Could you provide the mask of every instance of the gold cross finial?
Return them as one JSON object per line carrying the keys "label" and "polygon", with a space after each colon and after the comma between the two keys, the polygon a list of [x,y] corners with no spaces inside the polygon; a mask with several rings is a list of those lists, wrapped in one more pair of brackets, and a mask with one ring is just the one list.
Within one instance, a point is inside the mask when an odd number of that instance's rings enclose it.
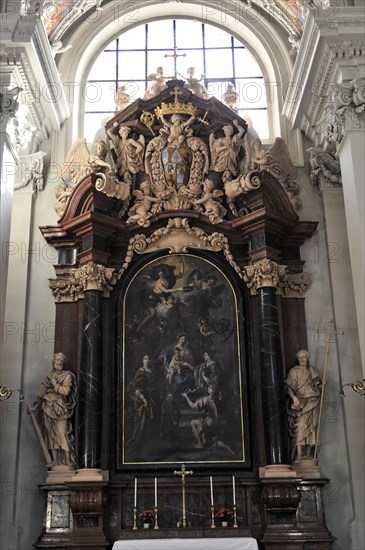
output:
{"label": "gold cross finial", "polygon": [[175,102],[179,101],[178,100],[178,96],[182,94],[182,92],[176,85],[172,91],[171,90],[171,95],[175,96],[174,97]]}

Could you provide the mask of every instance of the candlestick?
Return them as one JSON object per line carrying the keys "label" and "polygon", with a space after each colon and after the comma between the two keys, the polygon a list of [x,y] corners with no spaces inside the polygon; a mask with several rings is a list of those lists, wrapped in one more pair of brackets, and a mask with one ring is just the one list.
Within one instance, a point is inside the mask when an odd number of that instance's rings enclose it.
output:
{"label": "candlestick", "polygon": [[236,528],[238,528],[237,519],[237,509],[236,505],[233,506],[234,518],[234,523],[233,527]]}
{"label": "candlestick", "polygon": [[137,530],[137,509],[135,506],[133,509],[133,530]]}
{"label": "candlestick", "polygon": [[214,511],[214,507],[212,504],[211,509],[211,528],[215,528],[216,526],[215,527]]}
{"label": "candlestick", "polygon": [[155,477],[155,508],[157,508],[157,477]]}
{"label": "candlestick", "polygon": [[137,478],[135,478],[134,495],[134,508],[136,508],[137,504]]}
{"label": "candlestick", "polygon": [[233,492],[233,504],[235,507],[236,503],[236,498],[235,481],[235,477],[233,474],[232,478]]}
{"label": "candlestick", "polygon": [[213,489],[213,483],[212,476],[210,476],[210,486],[211,502],[211,506],[214,506]]}
{"label": "candlestick", "polygon": [[154,511],[154,530],[159,529],[158,522],[158,510],[157,506],[155,506]]}

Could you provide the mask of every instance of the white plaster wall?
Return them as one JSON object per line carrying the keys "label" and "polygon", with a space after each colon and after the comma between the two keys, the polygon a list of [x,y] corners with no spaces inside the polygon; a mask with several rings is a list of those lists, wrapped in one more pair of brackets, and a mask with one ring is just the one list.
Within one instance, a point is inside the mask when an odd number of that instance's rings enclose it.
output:
{"label": "white plaster wall", "polygon": [[5,308],[6,291],[8,271],[8,254],[9,246],[12,203],[15,174],[15,164],[14,157],[8,145],[7,140],[4,139],[5,135],[1,133],[0,148],[1,182],[0,191],[0,230],[1,252],[0,287],[0,311],[1,309],[0,320],[1,324],[3,323]]}
{"label": "white plaster wall", "polygon": [[[344,331],[344,335],[338,337],[337,347],[340,383],[343,384],[362,379],[361,357],[353,286],[352,282],[349,243],[346,230],[346,222],[343,189],[329,189],[322,190],[322,194],[327,236],[333,250],[337,249],[338,261],[329,263],[335,320],[339,328]],[[347,388],[341,402],[344,414],[349,455],[349,478],[354,506],[354,514],[348,527],[352,538],[352,548],[358,550],[365,548],[364,529],[363,520],[365,516],[364,499],[364,484],[357,481],[362,478],[365,468],[364,455],[365,421],[364,411],[365,407],[364,399],[354,393],[351,388]],[[343,281],[348,281],[346,286]]]}
{"label": "white plaster wall", "polygon": [[356,302],[356,313],[359,329],[360,345],[363,367],[363,374],[365,378],[365,261],[364,238],[365,233],[364,216],[365,203],[364,194],[365,170],[364,152],[365,148],[365,137],[364,128],[347,131],[338,151],[341,165],[341,171],[343,182],[344,204],[346,212],[346,223],[349,247],[349,257],[351,261],[352,278]]}
{"label": "white plaster wall", "polygon": [[4,367],[2,375],[10,386],[23,388],[26,402],[18,408],[17,393],[2,406],[2,430],[3,439],[1,447],[2,506],[1,523],[1,547],[8,550],[30,550],[42,531],[42,520],[44,513],[44,497],[37,485],[44,483],[46,475],[45,461],[40,449],[34,429],[29,416],[25,413],[26,403],[33,403],[37,387],[51,367],[51,358],[53,353],[54,337],[55,305],[48,284],[48,278],[54,277],[53,265],[56,261],[55,251],[44,240],[38,228],[39,225],[56,223],[56,216],[53,210],[52,186],[46,186],[45,190],[35,198],[32,192],[25,190],[15,192],[10,240],[13,244],[14,253],[9,257],[9,275],[5,321],[6,335],[3,339],[3,355]]}
{"label": "white plaster wall", "polygon": [[[318,229],[310,240],[306,242],[302,248],[302,257],[305,261],[304,271],[311,273],[312,283],[307,292],[305,304],[307,326],[308,344],[312,364],[317,367],[322,375],[324,367],[326,346],[324,333],[317,334],[317,329],[325,330],[329,320],[334,319],[345,334],[330,344],[328,365],[326,378],[327,382],[321,426],[319,460],[322,476],[330,479],[330,483],[323,492],[327,525],[337,540],[333,546],[334,550],[359,550],[365,547],[361,534],[361,516],[363,493],[363,486],[359,481],[363,475],[361,467],[363,459],[360,440],[361,436],[359,430],[363,422],[361,410],[362,402],[358,402],[359,396],[354,395],[344,398],[339,395],[345,377],[353,377],[359,367],[359,342],[354,312],[353,290],[349,284],[348,255],[346,248],[346,234],[343,227],[344,213],[340,205],[329,202],[326,214],[333,220],[325,219],[322,201],[317,189],[311,186],[308,177],[310,168],[306,165],[299,180],[303,205],[300,215],[302,220],[319,220]],[[336,231],[329,235],[327,244],[326,223],[335,223]]]}

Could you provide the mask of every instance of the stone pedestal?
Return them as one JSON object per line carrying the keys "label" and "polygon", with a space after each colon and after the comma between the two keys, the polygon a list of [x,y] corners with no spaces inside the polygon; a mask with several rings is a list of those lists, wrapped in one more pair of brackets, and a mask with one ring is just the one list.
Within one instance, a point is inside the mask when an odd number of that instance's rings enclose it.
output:
{"label": "stone pedestal", "polygon": [[105,504],[105,499],[104,490],[107,483],[101,482],[70,482],[70,503],[73,519],[73,529],[71,537],[70,546],[73,550],[84,548],[85,549],[93,548],[97,550],[105,550],[107,542],[104,532],[104,523],[103,519]]}
{"label": "stone pedestal", "polygon": [[47,498],[44,522],[44,530],[38,541],[34,546],[37,548],[59,548],[60,550],[69,544],[73,526],[73,521],[70,506],[70,491],[68,487],[62,484],[52,484],[48,483],[40,487],[42,490],[47,492]]}

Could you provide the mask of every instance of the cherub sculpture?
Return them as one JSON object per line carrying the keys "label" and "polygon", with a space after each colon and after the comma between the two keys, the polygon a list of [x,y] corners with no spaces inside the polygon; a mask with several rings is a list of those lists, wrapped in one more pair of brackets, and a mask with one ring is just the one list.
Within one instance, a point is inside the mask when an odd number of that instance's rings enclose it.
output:
{"label": "cherub sculpture", "polygon": [[221,200],[220,197],[224,195],[223,191],[214,188],[214,184],[212,180],[206,179],[203,183],[203,194],[201,198],[192,201],[195,206],[203,205],[205,211],[204,213],[208,216],[211,223],[215,224],[223,222],[223,219],[227,211],[221,204]]}
{"label": "cherub sculpture", "polygon": [[310,154],[310,162],[311,168],[310,181],[313,186],[324,187],[336,187],[341,186],[342,183],[340,161],[336,156],[328,152],[314,147],[312,147],[307,150]]}
{"label": "cherub sculpture", "polygon": [[161,135],[166,138],[169,146],[177,148],[183,144],[186,137],[192,136],[192,129],[188,127],[195,121],[195,116],[193,115],[187,120],[185,122],[181,114],[176,113],[171,116],[170,122],[162,115],[159,117],[163,123],[165,127],[160,130]]}
{"label": "cherub sculpture", "polygon": [[237,102],[239,98],[239,94],[236,91],[232,83],[228,83],[226,89],[226,90],[222,96],[222,100],[224,104],[232,110],[237,112]]}
{"label": "cherub sculpture", "polygon": [[166,79],[163,73],[163,67],[157,67],[156,72],[149,75],[148,78],[152,83],[147,89],[142,99],[148,100],[153,98],[159,95],[163,90],[167,88],[166,83]]}
{"label": "cherub sculpture", "polygon": [[75,186],[84,178],[92,173],[99,173],[97,172],[108,173],[111,171],[111,166],[105,159],[108,152],[106,144],[102,139],[95,142],[96,151],[96,155],[91,155],[87,146],[85,138],[80,138],[73,144],[68,152],[64,162],[56,177],[66,181],[68,176],[72,179]]}
{"label": "cherub sculpture", "polygon": [[116,105],[116,106],[120,111],[126,108],[126,107],[129,103],[131,99],[131,97],[126,92],[126,87],[123,85],[119,87],[114,97],[114,101]]}
{"label": "cherub sculpture", "polygon": [[195,78],[195,68],[190,66],[187,70],[187,78],[184,87],[199,97],[203,99],[209,99],[208,93],[203,83],[204,81],[204,75],[201,75],[200,79]]}
{"label": "cherub sculpture", "polygon": [[146,181],[141,183],[139,190],[134,190],[133,193],[137,200],[128,212],[129,216],[126,223],[129,224],[136,222],[143,227],[148,227],[150,224],[149,219],[153,213],[150,212],[152,204],[158,202],[165,197],[164,193],[158,197],[152,197],[152,191],[151,184]]}
{"label": "cherub sculpture", "polygon": [[262,144],[259,138],[253,141],[253,163],[261,170],[266,170],[281,178],[277,175],[282,173],[282,177],[291,178],[296,177],[298,173],[297,169],[291,160],[286,142],[281,138],[276,138],[274,143],[270,149],[266,152],[262,150]]}
{"label": "cherub sculpture", "polygon": [[124,126],[119,126],[117,122],[115,122],[113,128],[108,130],[107,134],[113,142],[116,153],[116,170],[119,175],[123,177],[127,171],[132,174],[136,174],[143,169],[143,164],[145,145],[145,140],[143,135],[141,134],[138,139],[134,139],[134,135],[130,138],[131,128]]}
{"label": "cherub sculpture", "polygon": [[61,218],[64,213],[67,205],[68,199],[72,192],[72,188],[63,183],[57,185],[54,191],[54,194],[58,202],[54,205],[54,209]]}

